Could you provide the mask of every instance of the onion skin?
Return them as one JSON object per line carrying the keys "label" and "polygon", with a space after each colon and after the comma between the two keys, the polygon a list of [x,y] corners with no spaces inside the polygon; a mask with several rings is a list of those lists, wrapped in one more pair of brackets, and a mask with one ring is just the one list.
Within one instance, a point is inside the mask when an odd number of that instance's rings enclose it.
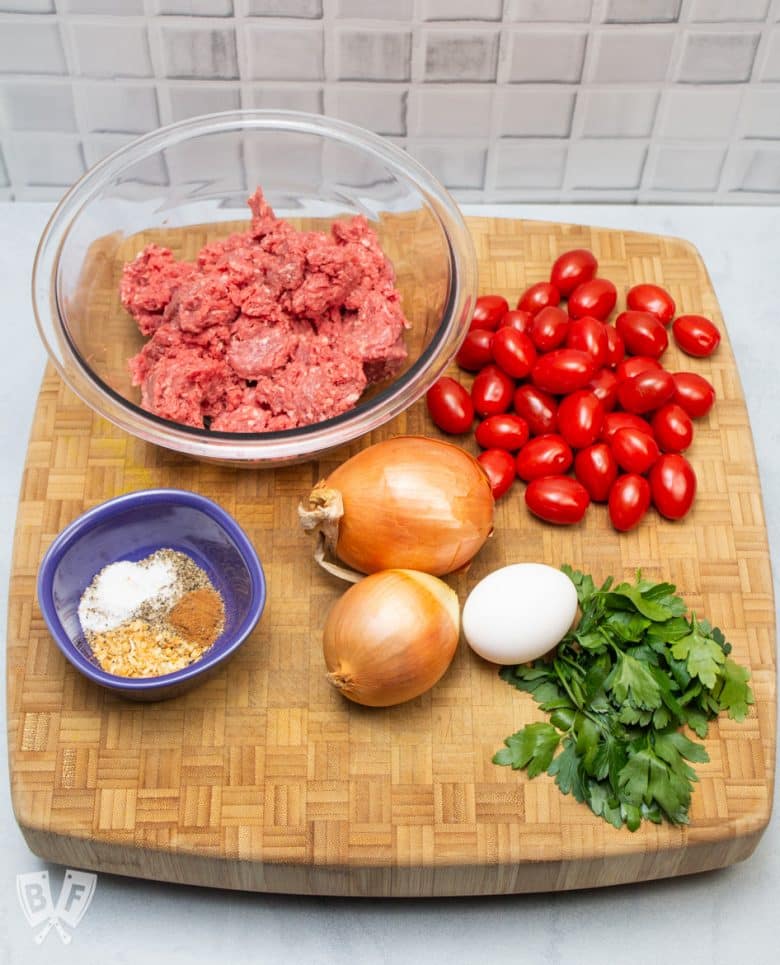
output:
{"label": "onion skin", "polygon": [[[310,506],[323,501],[323,494],[337,495],[342,505],[322,528],[327,548],[346,564],[365,574],[393,568],[413,569],[439,576],[456,571],[471,561],[493,530],[494,501],[487,476],[474,458],[457,445],[426,437],[398,436],[370,446],[341,465],[311,493]],[[305,521],[306,510],[300,509],[305,528],[317,528]]]}
{"label": "onion skin", "polygon": [[457,647],[460,626],[458,598],[454,591],[440,580],[427,574],[403,569],[392,569],[368,576],[347,590],[333,605],[326,620],[323,637],[323,649],[329,682],[345,697],[362,705],[376,707],[390,706],[410,700],[429,690],[442,676],[450,665]]}

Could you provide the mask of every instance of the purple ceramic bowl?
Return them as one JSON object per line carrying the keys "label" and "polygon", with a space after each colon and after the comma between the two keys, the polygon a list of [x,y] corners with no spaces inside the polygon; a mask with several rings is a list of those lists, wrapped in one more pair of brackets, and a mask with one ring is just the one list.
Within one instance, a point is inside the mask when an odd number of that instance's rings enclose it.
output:
{"label": "purple ceramic bowl", "polygon": [[[123,697],[147,701],[172,697],[203,681],[233,654],[256,626],[265,605],[266,590],[263,570],[252,544],[233,518],[213,501],[192,492],[173,489],[152,489],[126,494],[104,503],[83,514],[60,533],[46,553],[38,573],[38,600],[46,623],[56,643],[67,659],[89,679]],[[85,589],[104,566],[121,560],[138,561],[165,547],[188,554],[207,574],[225,602],[225,631],[201,659],[175,673],[149,678],[125,678],[105,672],[97,664],[83,635],[78,616],[78,604]]]}

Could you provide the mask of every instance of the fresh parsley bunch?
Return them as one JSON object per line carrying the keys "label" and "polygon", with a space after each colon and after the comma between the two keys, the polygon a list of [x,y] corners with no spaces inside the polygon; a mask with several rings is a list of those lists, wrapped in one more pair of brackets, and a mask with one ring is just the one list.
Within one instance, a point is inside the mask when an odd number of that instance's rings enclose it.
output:
{"label": "fresh parsley bunch", "polygon": [[673,824],[687,824],[693,781],[698,780],[691,765],[709,760],[703,745],[686,737],[678,728],[687,725],[702,739],[707,736],[708,722],[725,710],[734,720],[743,721],[753,700],[748,670],[730,659],[731,647],[720,630],[691,615],[672,584],[647,582],[638,573],[636,583],[614,585],[611,577],[597,590],[592,577],[562,566],[576,587],[581,613],[579,624],[559,644],[553,660],[502,668],[499,676],[518,689],[529,692],[550,717],[550,723],[533,723],[507,738],[492,762],[525,770],[531,778],[546,770],[564,794],[570,794],[615,827],[636,830],[644,818],[659,824],[664,816]]}

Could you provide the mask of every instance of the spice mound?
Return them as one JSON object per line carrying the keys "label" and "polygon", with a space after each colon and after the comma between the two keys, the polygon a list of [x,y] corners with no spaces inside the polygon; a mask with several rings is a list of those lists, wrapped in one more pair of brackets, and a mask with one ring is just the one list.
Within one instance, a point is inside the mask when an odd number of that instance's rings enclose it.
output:
{"label": "spice mound", "polygon": [[242,433],[262,433],[306,425],[334,417],[354,407],[367,386],[396,374],[407,356],[403,332],[410,326],[402,311],[392,265],[382,251],[377,236],[364,216],[334,222],[329,232],[299,230],[274,214],[259,188],[248,201],[253,216],[248,230],[205,245],[194,262],[178,261],[171,250],[151,243],[124,267],[120,287],[121,302],[149,341],[128,361],[133,383],[141,389],[141,407],[165,419],[200,428]]}
{"label": "spice mound", "polygon": [[104,567],[94,578],[82,595],[79,606],[79,618],[88,643],[97,662],[103,670],[118,676],[139,678],[160,676],[184,668],[202,657],[224,630],[224,602],[204,571],[186,554],[170,549],[163,549],[138,562],[120,561]]}

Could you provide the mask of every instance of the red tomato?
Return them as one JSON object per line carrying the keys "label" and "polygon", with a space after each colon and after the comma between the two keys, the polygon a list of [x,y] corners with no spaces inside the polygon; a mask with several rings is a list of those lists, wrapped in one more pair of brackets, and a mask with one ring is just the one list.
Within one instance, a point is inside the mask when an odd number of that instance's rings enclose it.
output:
{"label": "red tomato", "polygon": [[613,485],[609,495],[608,508],[610,519],[616,530],[623,531],[630,530],[638,524],[649,508],[651,497],[651,486],[644,477],[634,473],[620,475]]}
{"label": "red tomato", "polygon": [[505,314],[498,327],[510,327],[520,332],[527,334],[530,328],[533,316],[530,312],[518,310],[510,310]]}
{"label": "red tomato", "polygon": [[510,327],[502,327],[495,333],[491,347],[494,358],[499,367],[506,373],[514,378],[525,378],[530,372],[536,360],[536,351],[530,337]]}
{"label": "red tomato", "polygon": [[641,414],[658,408],[666,402],[670,400],[674,393],[674,382],[670,373],[661,369],[657,371],[650,370],[643,372],[621,383],[618,389],[618,400],[621,406],[629,412]]}
{"label": "red tomato", "polygon": [[660,456],[658,444],[652,436],[636,428],[627,427],[621,429],[616,432],[611,442],[611,449],[620,468],[629,473],[645,474]]}
{"label": "red tomato", "polygon": [[595,359],[587,353],[574,349],[557,349],[537,359],[531,373],[532,381],[536,387],[553,394],[569,393],[585,386],[596,373]]}
{"label": "red tomato", "polygon": [[650,313],[657,317],[662,324],[667,325],[673,319],[676,309],[675,303],[667,291],[660,287],[652,284],[640,284],[633,287],[628,291],[626,301],[629,309]]}
{"label": "red tomato", "polygon": [[569,298],[568,305],[569,314],[573,318],[580,318],[586,316],[590,316],[603,321],[610,313],[616,304],[617,292],[613,283],[606,279],[600,278],[593,278],[574,289]]}
{"label": "red tomato", "polygon": [[652,427],[655,438],[661,449],[666,452],[683,452],[689,447],[693,438],[693,426],[690,418],[686,411],[679,405],[672,402],[661,407],[655,414],[652,420]]}
{"label": "red tomato", "polygon": [[471,394],[474,409],[480,416],[486,416],[506,412],[511,404],[514,388],[514,382],[509,376],[495,365],[489,365],[481,370],[476,376],[472,385]]}
{"label": "red tomato", "polygon": [[536,348],[543,352],[547,352],[562,345],[566,338],[569,321],[567,314],[559,308],[554,306],[547,306],[539,311],[534,317],[531,328],[528,333]]}
{"label": "red tomato", "polygon": [[509,451],[519,450],[528,440],[529,436],[528,425],[522,417],[509,413],[490,415],[477,426],[475,437],[477,442],[483,449],[501,449]]}
{"label": "red tomato", "polygon": [[531,385],[522,385],[514,392],[514,410],[527,422],[531,435],[540,435],[554,433],[557,428],[557,402],[552,396]]}
{"label": "red tomato", "polygon": [[568,471],[573,461],[573,454],[570,447],[560,435],[550,434],[536,437],[528,441],[518,454],[516,458],[516,468],[517,474],[521,479],[528,481],[546,476],[562,474]]}
{"label": "red tomato", "polygon": [[616,371],[617,379],[622,382],[645,371],[652,370],[656,371],[662,369],[661,365],[656,359],[643,356],[633,356],[626,359],[619,364]]}
{"label": "red tomato", "polygon": [[675,389],[673,401],[684,409],[691,418],[701,418],[709,412],[715,401],[715,391],[712,385],[704,378],[697,373],[687,372],[678,372],[673,374]]}
{"label": "red tomato", "polygon": [[610,412],[615,406],[617,399],[618,380],[616,375],[608,369],[604,368],[599,371],[588,384],[586,388],[601,401],[605,412]]}
{"label": "red tomato", "polygon": [[528,508],[536,515],[547,522],[564,525],[578,522],[582,519],[590,501],[586,488],[575,479],[561,474],[535,479],[526,487],[525,498]]}
{"label": "red tomato", "polygon": [[621,429],[628,427],[634,428],[646,433],[648,435],[652,436],[652,429],[649,423],[637,415],[626,412],[610,412],[605,417],[600,439],[610,445],[616,433]]}
{"label": "red tomato", "polygon": [[515,464],[512,455],[504,449],[495,448],[486,450],[476,457],[488,477],[494,499],[498,499],[505,494],[510,487],[515,477]]}
{"label": "red tomato", "polygon": [[596,502],[605,502],[618,473],[618,467],[614,456],[609,446],[602,442],[590,446],[577,453],[574,462],[574,471],[577,478],[586,488],[592,500]]}
{"label": "red tomato", "polygon": [[495,333],[486,329],[472,328],[467,333],[461,347],[455,357],[457,364],[466,371],[477,372],[494,360],[491,348],[491,344]]}
{"label": "red tomato", "polygon": [[605,329],[607,337],[607,364],[611,367],[615,367],[621,363],[625,354],[625,349],[622,337],[612,325],[605,325]]}
{"label": "red tomato", "polygon": [[676,342],[683,351],[692,356],[699,357],[706,357],[712,354],[718,346],[720,341],[720,333],[714,324],[708,319],[699,315],[691,314],[679,316],[672,325],[672,329]]}
{"label": "red tomato", "polygon": [[466,389],[453,379],[445,376],[439,379],[427,392],[426,399],[428,410],[434,422],[442,431],[452,434],[464,433],[470,429],[474,418],[474,410],[471,398]]}
{"label": "red tomato", "polygon": [[607,326],[602,322],[589,316],[585,316],[571,322],[566,333],[566,347],[581,350],[587,352],[593,356],[596,362],[597,366],[601,367],[607,364],[608,352],[608,345]]}
{"label": "red tomato", "polygon": [[508,301],[503,297],[498,295],[484,295],[477,298],[475,308],[470,325],[471,328],[478,328],[492,330],[496,329],[504,315],[509,309]]}
{"label": "red tomato", "polygon": [[544,308],[550,306],[557,306],[560,301],[560,294],[556,287],[548,282],[541,282],[531,286],[521,296],[517,304],[517,309],[529,312],[534,315]]}
{"label": "red tomato", "polygon": [[649,356],[656,359],[661,356],[668,346],[668,338],[665,328],[655,315],[648,312],[634,311],[626,311],[619,314],[615,321],[616,330],[622,337],[626,350],[633,355]]}
{"label": "red tomato", "polygon": [[649,478],[653,502],[660,513],[668,519],[675,520],[685,517],[693,502],[696,491],[696,478],[693,468],[684,456],[674,453],[661,455],[651,470]]}
{"label": "red tomato", "polygon": [[563,297],[568,297],[575,288],[584,283],[591,280],[596,274],[598,264],[594,255],[588,249],[575,249],[566,252],[559,256],[552,266],[550,280]]}
{"label": "red tomato", "polygon": [[559,405],[558,414],[559,433],[572,448],[581,449],[591,445],[596,442],[603,426],[605,411],[601,402],[589,390],[579,390],[565,397]]}

